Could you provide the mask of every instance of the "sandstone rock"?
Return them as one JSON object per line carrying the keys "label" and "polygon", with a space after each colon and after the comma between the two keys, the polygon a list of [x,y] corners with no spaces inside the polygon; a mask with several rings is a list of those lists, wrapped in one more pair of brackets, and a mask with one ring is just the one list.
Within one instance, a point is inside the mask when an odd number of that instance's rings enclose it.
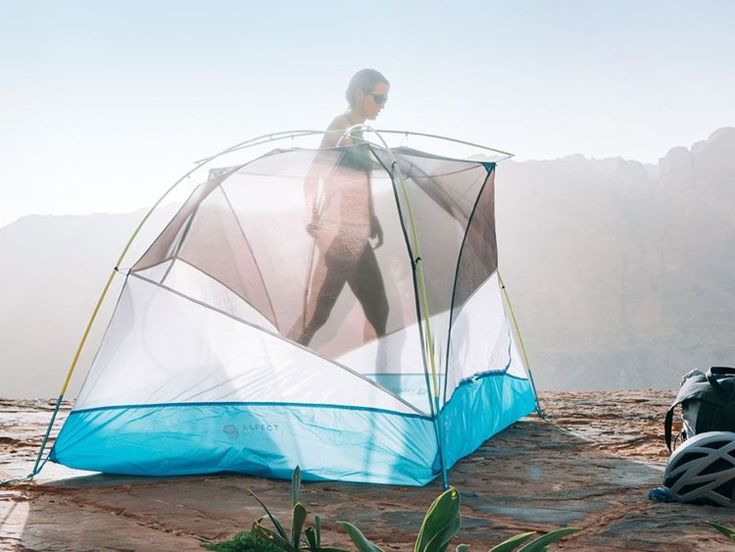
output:
{"label": "sandstone rock", "polygon": [[[622,391],[618,392],[546,392],[540,396],[548,418],[528,417],[484,444],[477,452],[459,462],[450,472],[450,482],[462,491],[463,528],[455,543],[468,542],[475,551],[482,552],[513,534],[527,530],[546,531],[562,526],[581,527],[582,532],[550,549],[601,551],[731,551],[732,545],[705,524],[706,519],[733,526],[733,512],[722,508],[650,503],[647,491],[660,484],[667,454],[662,437],[662,419],[675,391]],[[0,489],[0,550],[155,550],[200,551],[202,542],[222,540],[247,527],[263,513],[246,492],[251,487],[278,516],[290,520],[290,483],[230,474],[174,478],[136,478],[82,473],[49,464],[36,481]],[[440,483],[414,488],[321,482],[304,484],[302,500],[311,512],[322,516],[326,542],[351,548],[348,538],[336,527],[336,520],[350,520],[386,550],[409,550],[428,504],[441,492]],[[29,472],[49,414],[32,402],[1,402],[0,479]],[[19,450],[11,456],[8,452],[10,446]]]}

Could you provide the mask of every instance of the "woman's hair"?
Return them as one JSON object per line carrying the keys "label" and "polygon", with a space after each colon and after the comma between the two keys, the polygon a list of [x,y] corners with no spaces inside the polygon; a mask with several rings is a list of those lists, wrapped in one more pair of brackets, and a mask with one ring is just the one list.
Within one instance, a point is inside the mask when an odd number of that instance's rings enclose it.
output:
{"label": "woman's hair", "polygon": [[361,90],[365,93],[369,92],[378,84],[384,84],[389,85],[388,80],[379,72],[376,70],[367,68],[361,70],[354,74],[350,81],[345,94],[346,99],[351,106],[354,105],[356,98],[356,91]]}

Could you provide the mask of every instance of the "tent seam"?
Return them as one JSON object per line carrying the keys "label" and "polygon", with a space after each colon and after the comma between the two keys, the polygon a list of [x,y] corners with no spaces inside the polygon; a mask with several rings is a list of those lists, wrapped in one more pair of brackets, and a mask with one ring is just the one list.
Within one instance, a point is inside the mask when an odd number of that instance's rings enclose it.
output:
{"label": "tent seam", "polygon": [[[446,401],[447,386],[448,384],[450,352],[451,343],[452,327],[454,319],[454,310],[460,266],[466,242],[475,214],[492,172],[488,172],[476,198],[465,229],[464,234],[457,257],[449,313],[449,320],[447,333],[446,354],[446,366],[444,386],[444,400]],[[485,281],[491,277],[495,270],[488,277]],[[496,268],[497,266],[497,251],[496,253]]]}
{"label": "tent seam", "polygon": [[[224,188],[222,183],[220,183],[219,187],[223,194],[236,222],[253,260],[266,296],[273,316],[273,322],[275,327],[278,328],[278,322],[275,310],[264,278],[255,254],[242,226],[239,218],[236,213],[227,193]],[[250,304],[246,299],[246,303]]]}
{"label": "tent seam", "polygon": [[172,261],[161,279],[160,283],[164,284],[172,269],[174,264],[179,258],[179,254],[188,235],[195,218],[199,212],[201,201],[189,216],[180,239],[179,239],[174,252],[171,258]]}
{"label": "tent seam", "polygon": [[72,411],[70,415],[122,409],[141,409],[187,407],[216,406],[286,406],[302,408],[350,410],[374,412],[401,417],[407,417],[431,421],[432,418],[424,414],[418,414],[406,413],[385,409],[352,405],[343,405],[323,403],[299,403],[268,401],[228,401],[224,402],[212,401],[198,401],[194,402],[157,403],[145,404],[129,404],[94,407]]}

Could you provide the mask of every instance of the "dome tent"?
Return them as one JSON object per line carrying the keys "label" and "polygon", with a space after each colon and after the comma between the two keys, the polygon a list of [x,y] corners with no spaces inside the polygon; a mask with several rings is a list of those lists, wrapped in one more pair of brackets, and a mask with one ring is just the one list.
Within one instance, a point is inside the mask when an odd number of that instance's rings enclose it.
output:
{"label": "dome tent", "polygon": [[326,149],[278,149],[237,165],[212,170],[141,257],[123,273],[125,282],[113,315],[73,409],[50,452],[50,460],[74,468],[132,475],[179,475],[228,471],[284,478],[299,464],[304,478],[416,485],[426,484],[476,449],[483,441],[536,408],[534,387],[521,359],[506,316],[498,275],[494,212],[495,162],[451,158],[357,139],[355,144]]}

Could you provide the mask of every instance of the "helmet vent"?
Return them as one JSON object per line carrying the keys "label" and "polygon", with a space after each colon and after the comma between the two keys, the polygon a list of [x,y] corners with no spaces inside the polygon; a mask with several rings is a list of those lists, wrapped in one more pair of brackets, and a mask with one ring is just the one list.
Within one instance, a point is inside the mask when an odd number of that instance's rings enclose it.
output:
{"label": "helmet vent", "polygon": [[683,455],[678,463],[680,465],[699,459],[704,457],[709,456],[709,453],[699,452],[690,452]]}

